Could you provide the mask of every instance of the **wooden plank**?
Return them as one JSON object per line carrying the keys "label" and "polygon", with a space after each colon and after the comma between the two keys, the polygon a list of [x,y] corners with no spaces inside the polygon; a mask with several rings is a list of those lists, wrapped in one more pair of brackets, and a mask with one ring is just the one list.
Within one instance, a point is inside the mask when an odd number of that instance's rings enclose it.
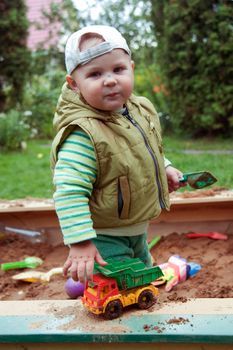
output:
{"label": "wooden plank", "polygon": [[54,209],[40,210],[40,208],[34,208],[34,210],[31,208],[24,208],[24,210],[18,211],[12,211],[14,210],[6,211],[0,211],[0,222],[5,224],[5,226],[13,226],[20,227],[24,226],[29,228],[34,229],[42,227],[58,227],[59,223],[58,224],[58,219]]}
{"label": "wooden plank", "polygon": [[[168,212],[164,211],[158,218],[150,222],[149,234],[168,234],[172,232],[178,232],[201,231],[205,232],[212,231],[218,231],[226,233],[233,233],[233,197],[227,198],[214,198],[193,198],[187,199],[171,200],[171,210]],[[33,208],[19,207],[21,208],[0,209],[0,221],[2,225],[35,230],[39,230],[43,229],[48,232],[49,240],[56,243],[60,236],[61,237],[58,220],[53,206],[43,207],[41,209],[37,207]],[[60,243],[61,239],[57,242]]]}
{"label": "wooden plank", "polygon": [[160,216],[157,219],[151,220],[149,228],[149,239],[151,239],[155,234],[164,235],[174,232],[180,233],[193,232],[205,232],[216,231],[228,234],[233,232],[233,199],[214,200],[214,198],[200,200],[195,199],[176,201],[172,203],[170,212],[162,212]]}
{"label": "wooden plank", "polygon": [[[101,323],[106,324],[111,323],[111,321],[104,321],[103,319],[96,317],[92,317],[84,309],[80,299],[74,300],[66,299],[68,300],[38,300],[16,301],[0,301],[0,317],[7,316],[19,316],[42,315],[47,315],[48,312],[55,315],[64,312],[64,317],[68,315],[67,312],[74,314],[79,312],[93,325],[99,320],[101,319]],[[147,311],[135,310],[128,315],[127,318],[140,315],[141,316],[148,314],[152,316],[166,314],[172,314],[176,315],[182,313],[182,314],[203,315],[233,315],[233,298],[197,298],[195,299],[190,299],[185,302],[173,302],[167,303],[161,306],[156,304],[150,311],[149,314]]]}
{"label": "wooden plank", "polygon": [[0,344],[0,350],[233,350],[233,345],[229,344],[192,344],[188,343],[184,344],[168,343],[165,344],[161,343],[156,343],[151,343],[116,343],[65,343],[50,343],[48,344],[44,343],[40,343],[8,344]]}
{"label": "wooden plank", "polygon": [[174,232],[178,233],[199,232],[208,232],[215,231],[228,234],[233,234],[233,222],[225,221],[219,221],[215,222],[211,221],[189,222],[156,222],[154,221],[150,223],[148,230],[148,237],[149,241],[156,235],[167,235]]}
{"label": "wooden plank", "polygon": [[8,212],[0,210],[0,221],[1,225],[23,229],[33,230],[37,231],[41,231],[45,233],[48,241],[51,245],[55,246],[61,244],[63,240],[62,239],[62,235],[60,229],[59,222],[56,213],[54,209],[46,209],[41,210],[37,208],[33,208],[36,210],[31,210],[31,208],[24,208],[24,210],[18,211],[14,211],[12,210]]}
{"label": "wooden plank", "polygon": [[42,211],[40,212],[47,211],[54,211],[54,205],[45,205],[47,206],[40,205],[34,206],[32,205],[28,206],[24,205],[26,206],[12,206],[4,208],[0,208],[0,212],[2,213],[6,213],[27,212],[31,212]]}
{"label": "wooden plank", "polygon": [[225,200],[219,201],[197,201],[189,200],[191,201],[183,200],[185,201],[176,202],[171,204],[171,208],[170,212],[163,211],[157,220],[152,221],[159,222],[165,222],[163,221],[169,222],[206,221],[218,221],[233,220],[233,200],[227,201]]}
{"label": "wooden plank", "polygon": [[177,343],[190,344],[233,344],[233,299],[228,298],[224,299],[192,299],[184,303],[172,302],[162,306],[156,305],[150,311],[134,308],[126,309],[122,317],[115,320],[107,321],[100,317],[89,314],[79,300],[65,300],[51,301],[47,300],[33,301],[6,301],[0,302],[0,343],[18,343],[22,344],[29,343],[74,343],[79,345],[88,343],[96,345],[92,349],[100,349],[96,344],[109,343],[113,344],[138,343],[149,344],[166,343],[171,344]]}

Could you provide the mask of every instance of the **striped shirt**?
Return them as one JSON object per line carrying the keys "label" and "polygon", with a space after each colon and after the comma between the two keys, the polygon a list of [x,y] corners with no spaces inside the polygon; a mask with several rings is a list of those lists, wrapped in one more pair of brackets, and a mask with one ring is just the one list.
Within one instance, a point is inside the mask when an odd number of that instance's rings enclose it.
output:
{"label": "striped shirt", "polygon": [[[64,238],[65,245],[76,243],[96,237],[96,232],[93,227],[89,205],[89,201],[97,175],[96,157],[94,148],[90,138],[85,132],[77,128],[67,138],[60,147],[54,173],[54,182],[56,189],[54,196],[55,206],[60,225]],[[131,225],[130,227],[122,229],[122,233],[119,232],[119,235],[131,235],[137,231],[140,234],[144,233],[148,223],[142,223],[142,226],[138,225]],[[116,229],[111,229],[109,232],[105,230],[105,234],[116,234]],[[165,158],[165,166],[172,164]]]}

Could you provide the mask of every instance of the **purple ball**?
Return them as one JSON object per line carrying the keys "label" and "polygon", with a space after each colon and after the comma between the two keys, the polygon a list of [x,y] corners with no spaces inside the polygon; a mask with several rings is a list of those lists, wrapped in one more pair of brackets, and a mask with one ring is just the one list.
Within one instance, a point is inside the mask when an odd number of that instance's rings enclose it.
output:
{"label": "purple ball", "polygon": [[65,286],[65,290],[67,294],[70,298],[75,299],[79,297],[79,296],[83,296],[84,290],[84,284],[78,281],[74,281],[71,277],[66,281]]}

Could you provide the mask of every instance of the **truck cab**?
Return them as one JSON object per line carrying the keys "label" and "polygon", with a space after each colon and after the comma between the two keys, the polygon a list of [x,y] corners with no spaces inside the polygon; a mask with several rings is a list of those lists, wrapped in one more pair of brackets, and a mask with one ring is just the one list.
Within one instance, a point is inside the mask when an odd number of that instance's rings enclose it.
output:
{"label": "truck cab", "polygon": [[84,295],[82,299],[83,304],[87,307],[88,310],[95,314],[99,314],[103,313],[103,306],[107,300],[113,296],[118,295],[119,291],[117,283],[115,279],[103,276],[102,274],[95,274],[93,277],[93,281],[89,281],[86,289],[85,290]]}

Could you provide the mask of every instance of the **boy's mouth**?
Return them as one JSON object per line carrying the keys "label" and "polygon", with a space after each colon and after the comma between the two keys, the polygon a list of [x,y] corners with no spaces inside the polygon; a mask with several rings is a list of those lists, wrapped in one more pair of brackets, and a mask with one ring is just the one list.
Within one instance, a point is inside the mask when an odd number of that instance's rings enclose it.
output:
{"label": "boy's mouth", "polygon": [[119,95],[119,92],[113,92],[106,94],[106,97],[115,97]]}

